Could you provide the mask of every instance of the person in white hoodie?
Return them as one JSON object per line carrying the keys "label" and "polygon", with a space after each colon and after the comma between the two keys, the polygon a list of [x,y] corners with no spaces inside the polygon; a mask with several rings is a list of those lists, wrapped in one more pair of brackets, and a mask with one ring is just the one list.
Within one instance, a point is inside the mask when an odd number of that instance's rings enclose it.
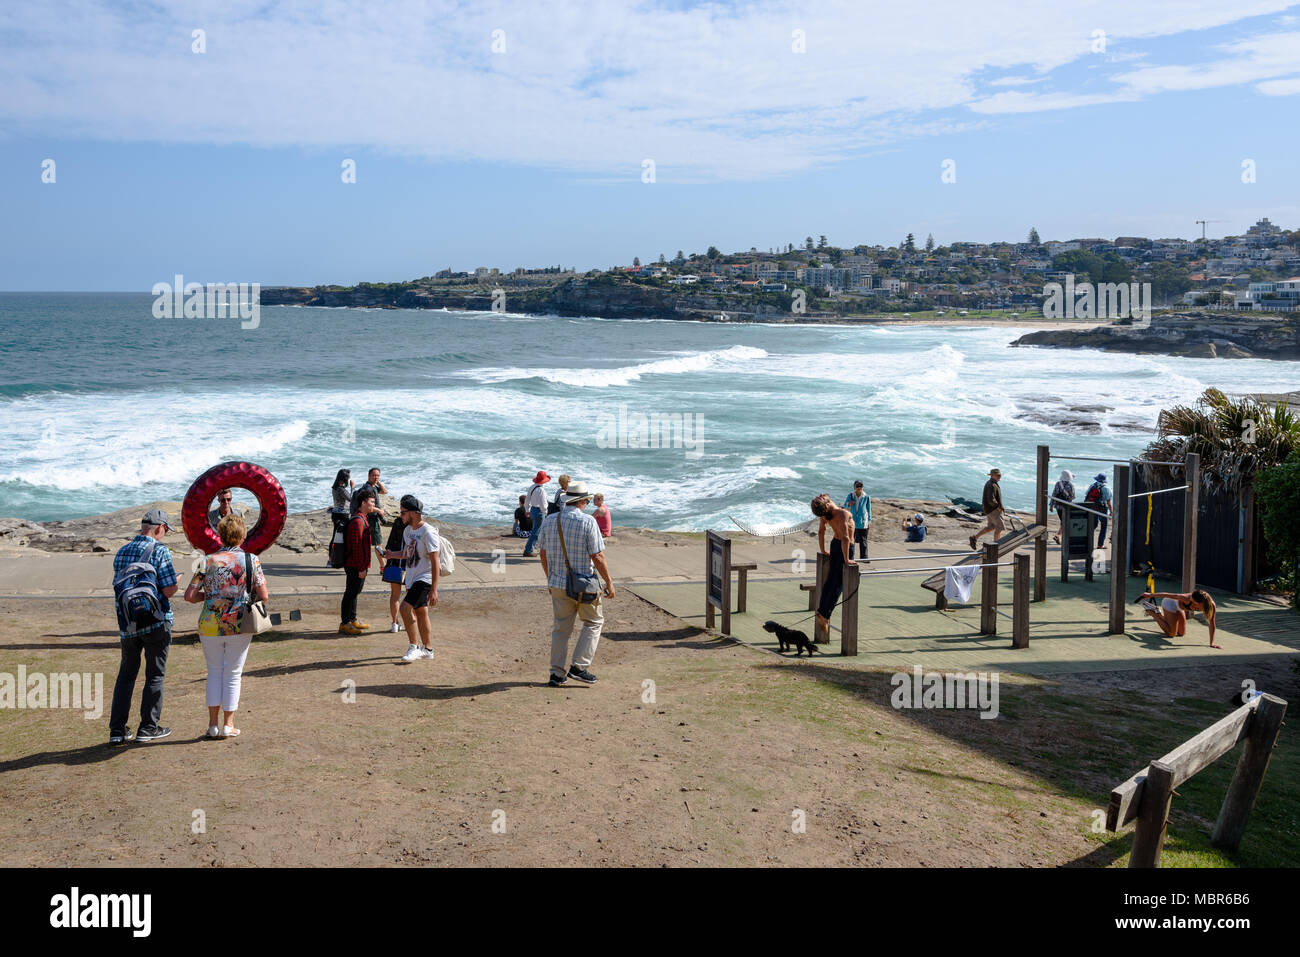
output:
{"label": "person in white hoodie", "polygon": [[[405,579],[407,592],[399,606],[410,645],[401,660],[408,662],[420,659],[431,659],[435,656],[431,646],[429,609],[438,603],[439,559],[440,540],[437,531],[423,519],[423,504],[414,495],[404,495],[400,501],[400,517],[407,526],[403,534],[404,546],[401,551],[383,551],[384,559],[404,559],[407,564]],[[422,647],[415,643],[417,628]]]}

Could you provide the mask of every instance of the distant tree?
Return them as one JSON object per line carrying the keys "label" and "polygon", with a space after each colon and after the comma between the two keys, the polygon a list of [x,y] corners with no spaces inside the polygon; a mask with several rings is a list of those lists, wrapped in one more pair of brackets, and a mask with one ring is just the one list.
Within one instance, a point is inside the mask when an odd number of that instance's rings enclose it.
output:
{"label": "distant tree", "polygon": [[830,261],[833,265],[837,265],[842,261],[844,254],[843,250],[836,247],[832,247],[828,249]]}
{"label": "distant tree", "polygon": [[717,260],[722,255],[716,246],[710,245],[706,253],[707,258],[711,260]]}
{"label": "distant tree", "polygon": [[814,242],[812,237],[808,236],[805,240],[805,249],[810,251],[814,249]]}
{"label": "distant tree", "polygon": [[666,261],[665,256],[662,252],[659,256],[658,261],[659,264],[664,264]]}
{"label": "distant tree", "polygon": [[1165,261],[1152,264],[1147,275],[1147,281],[1151,282],[1153,299],[1161,303],[1167,303],[1174,297],[1186,292],[1193,287],[1188,270],[1173,263]]}
{"label": "distant tree", "polygon": [[685,259],[683,251],[679,249],[676,254],[676,258],[679,262]]}
{"label": "distant tree", "polygon": [[934,252],[935,247],[935,242],[932,234],[928,234],[924,249],[928,253]]}
{"label": "distant tree", "polygon": [[909,253],[914,253],[916,249],[915,239],[913,234],[909,232],[904,241],[902,247],[903,250]]}
{"label": "distant tree", "polygon": [[1036,246],[1041,244],[1040,236],[1036,228],[1031,227],[1027,240],[1028,243]]}
{"label": "distant tree", "polygon": [[818,243],[816,248],[822,249],[827,247],[828,243],[827,237],[824,235],[820,235]]}
{"label": "distant tree", "polygon": [[639,268],[641,264],[639,257],[634,257],[632,265]]}

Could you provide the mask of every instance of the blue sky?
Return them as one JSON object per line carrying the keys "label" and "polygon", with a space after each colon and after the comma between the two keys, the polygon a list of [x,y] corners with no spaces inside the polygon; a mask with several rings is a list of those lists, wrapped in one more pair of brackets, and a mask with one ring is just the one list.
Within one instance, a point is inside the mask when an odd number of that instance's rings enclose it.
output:
{"label": "blue sky", "polygon": [[[939,241],[1020,239],[1035,225],[1044,238],[1199,235],[1195,220],[1211,218],[1210,235],[1241,232],[1262,215],[1289,229],[1300,225],[1300,5],[1262,0],[1042,4],[948,0],[883,7],[856,3],[394,3],[229,3],[48,3],[0,9],[0,290],[145,290],[179,272],[189,280],[304,284],[408,279],[446,267],[607,266],[684,250],[765,248],[824,234],[837,244],[895,244],[908,232]],[[341,182],[343,160],[356,163],[356,183]],[[940,181],[946,159],[955,162],[956,183]],[[55,161],[55,183],[41,182],[45,159]],[[643,160],[655,162],[655,182],[642,182]],[[1244,160],[1254,161],[1255,183],[1241,181]]]}

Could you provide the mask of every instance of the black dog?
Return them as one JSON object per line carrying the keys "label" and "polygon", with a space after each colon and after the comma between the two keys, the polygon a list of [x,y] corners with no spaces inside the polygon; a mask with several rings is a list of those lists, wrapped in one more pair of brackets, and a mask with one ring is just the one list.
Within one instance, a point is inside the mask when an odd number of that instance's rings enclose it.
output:
{"label": "black dog", "polygon": [[781,652],[786,652],[790,646],[794,646],[796,650],[796,656],[800,656],[805,647],[811,657],[816,647],[804,632],[785,627],[772,620],[768,620],[763,625],[763,629],[777,636]]}

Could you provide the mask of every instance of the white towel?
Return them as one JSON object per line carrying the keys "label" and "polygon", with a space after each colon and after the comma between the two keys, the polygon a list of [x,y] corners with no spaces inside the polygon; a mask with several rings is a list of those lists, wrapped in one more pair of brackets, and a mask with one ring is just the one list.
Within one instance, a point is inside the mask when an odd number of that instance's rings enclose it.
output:
{"label": "white towel", "polygon": [[967,566],[950,566],[946,568],[945,578],[944,597],[948,599],[966,603],[970,601],[971,588],[981,569],[977,566],[965,565]]}

